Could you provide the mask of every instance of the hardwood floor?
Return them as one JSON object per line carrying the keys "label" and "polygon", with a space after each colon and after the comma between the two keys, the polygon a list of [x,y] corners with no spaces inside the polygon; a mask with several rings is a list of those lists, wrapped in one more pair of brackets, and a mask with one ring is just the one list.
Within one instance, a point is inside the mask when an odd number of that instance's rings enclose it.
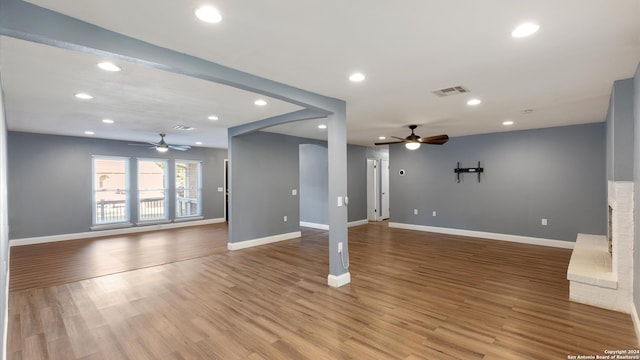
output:
{"label": "hardwood floor", "polygon": [[119,236],[48,243],[15,247],[11,248],[10,292],[37,287],[48,287],[120,272],[168,263],[227,251],[227,224],[221,223],[212,225],[181,228],[164,231],[145,232]]}
{"label": "hardwood floor", "polygon": [[[603,355],[605,350],[639,349],[630,316],[568,301],[567,266],[571,250],[526,245],[388,228],[384,222],[349,229],[352,283],[336,290],[326,285],[328,268],[327,232],[303,228],[303,238],[232,252],[226,251],[226,229],[202,227],[183,237],[164,233],[149,233],[148,249],[132,251],[117,239],[92,240],[72,251],[70,242],[59,244],[63,250],[12,248],[8,344],[8,359],[567,359],[569,355]],[[104,265],[117,260],[119,266],[101,265],[102,272],[83,270],[94,262]],[[175,255],[177,248],[204,247],[194,251],[183,257]],[[150,240],[156,236],[174,239],[175,244]],[[21,277],[14,278],[14,266],[20,269]],[[38,273],[49,280],[37,282]]]}

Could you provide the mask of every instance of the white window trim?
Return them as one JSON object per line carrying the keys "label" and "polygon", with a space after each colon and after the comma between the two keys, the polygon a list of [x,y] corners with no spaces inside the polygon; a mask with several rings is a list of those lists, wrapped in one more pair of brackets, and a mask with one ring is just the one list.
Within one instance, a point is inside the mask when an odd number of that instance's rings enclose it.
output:
{"label": "white window trim", "polygon": [[[187,221],[196,219],[203,218],[203,189],[202,176],[203,162],[199,160],[186,160],[176,159],[174,164],[174,201],[176,204],[176,208],[174,216],[174,221]],[[178,216],[177,211],[177,183],[175,179],[177,176],[177,169],[178,163],[198,164],[198,201],[197,205],[199,210],[198,214],[186,216]]]}
{"label": "white window trim", "polygon": [[[92,159],[91,163],[92,167],[92,223],[91,230],[98,230],[107,228],[132,227],[131,218],[131,210],[130,212],[131,205],[130,166],[131,157],[98,155],[92,155]],[[125,199],[125,220],[116,222],[96,223],[97,216],[96,211],[96,181],[95,177],[96,173],[95,164],[95,160],[118,160],[125,161],[125,190],[126,194]]]}
{"label": "white window trim", "polygon": [[[155,158],[137,158],[137,187],[136,185],[137,199],[136,203],[138,220],[137,218],[136,224],[143,225],[167,223],[171,221],[169,215],[169,168],[170,164],[169,159]],[[155,162],[165,162],[164,181],[165,186],[164,189],[164,218],[145,219],[141,219],[140,192],[143,191],[140,187],[140,161]]]}

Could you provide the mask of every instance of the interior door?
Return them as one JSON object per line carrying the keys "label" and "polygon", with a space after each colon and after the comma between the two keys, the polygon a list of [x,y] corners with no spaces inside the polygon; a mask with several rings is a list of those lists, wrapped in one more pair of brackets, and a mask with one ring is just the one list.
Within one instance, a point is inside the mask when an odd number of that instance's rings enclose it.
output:
{"label": "interior door", "polygon": [[382,219],[389,219],[390,215],[389,196],[389,160],[381,160],[380,169],[380,173],[381,177],[380,181],[381,185],[381,198],[380,202],[381,214]]}
{"label": "interior door", "polygon": [[377,205],[378,201],[377,180],[377,165],[378,161],[374,159],[367,159],[367,219],[370,221],[377,221],[378,219]]}

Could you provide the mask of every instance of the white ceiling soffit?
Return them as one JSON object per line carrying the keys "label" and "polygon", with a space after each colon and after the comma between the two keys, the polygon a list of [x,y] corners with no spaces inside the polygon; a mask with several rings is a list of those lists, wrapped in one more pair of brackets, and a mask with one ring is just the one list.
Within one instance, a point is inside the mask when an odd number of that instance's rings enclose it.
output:
{"label": "white ceiling soffit", "polygon": [[[543,0],[520,2],[505,0],[462,1],[410,0],[400,2],[360,0],[342,1],[280,0],[276,2],[217,0],[209,1],[222,12],[223,20],[218,24],[205,24],[194,19],[193,12],[201,1],[97,0],[82,3],[75,0],[31,0],[36,4],[128,36],[313,92],[347,101],[348,142],[353,144],[370,145],[380,136],[405,136],[407,125],[417,123],[420,136],[446,133],[453,136],[604,121],[613,81],[632,77],[640,59],[640,0],[612,0],[574,1]],[[130,97],[138,91],[155,95],[149,84],[161,82],[164,72],[148,72],[153,78],[130,83]],[[514,27],[525,20],[540,24],[540,31],[531,37],[515,39],[510,34]],[[469,89],[469,93],[439,98],[431,91],[459,85]],[[354,71],[364,72],[366,81],[351,84],[346,78]],[[314,137],[305,127],[294,123],[291,132],[296,135]],[[472,97],[481,98],[482,105],[470,107],[465,102]],[[178,97],[191,97],[192,91],[185,89]],[[507,119],[516,124],[507,128],[500,124]],[[523,114],[523,109],[533,109],[533,113]]]}

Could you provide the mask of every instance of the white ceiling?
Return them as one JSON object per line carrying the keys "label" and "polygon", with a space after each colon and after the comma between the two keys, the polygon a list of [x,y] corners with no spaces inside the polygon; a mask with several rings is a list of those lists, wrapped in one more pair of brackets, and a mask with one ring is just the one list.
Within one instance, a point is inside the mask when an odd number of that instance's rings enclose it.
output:
{"label": "white ceiling", "polygon": [[[224,20],[218,24],[205,24],[195,19],[192,12],[202,1],[102,0],[31,0],[35,4],[147,42],[310,91],[347,101],[348,143],[372,146],[379,136],[407,136],[409,123],[422,126],[415,132],[423,136],[445,133],[453,136],[604,121],[613,80],[631,78],[640,60],[640,0],[552,0],[518,1],[507,0],[463,1],[407,0],[400,2],[353,0],[297,0],[259,1],[207,0],[221,11]],[[253,105],[255,94],[130,63],[119,63],[124,71],[106,74],[95,66],[103,58],[2,37],[0,62],[9,130],[15,130],[81,136],[84,130],[94,130],[97,137],[144,141],[157,140],[157,132],[168,132],[167,142],[192,145],[198,140],[211,147],[226,147],[226,128],[297,110],[297,106],[270,99],[266,108]],[[314,121],[283,125],[272,131],[314,138],[325,138]],[[531,38],[514,39],[509,32],[522,21],[534,21],[542,27]],[[431,91],[458,85],[466,86],[472,93],[439,98]],[[91,92],[96,98],[85,103],[71,97],[77,91]],[[364,82],[352,83],[346,78],[356,70],[368,76]],[[470,108],[465,102],[472,97],[482,98],[483,104]],[[188,132],[171,129],[180,123],[197,129]],[[210,113],[221,116],[217,123],[205,119]],[[117,122],[107,126],[99,121],[106,116]],[[503,120],[516,121],[512,127],[501,126]]]}

